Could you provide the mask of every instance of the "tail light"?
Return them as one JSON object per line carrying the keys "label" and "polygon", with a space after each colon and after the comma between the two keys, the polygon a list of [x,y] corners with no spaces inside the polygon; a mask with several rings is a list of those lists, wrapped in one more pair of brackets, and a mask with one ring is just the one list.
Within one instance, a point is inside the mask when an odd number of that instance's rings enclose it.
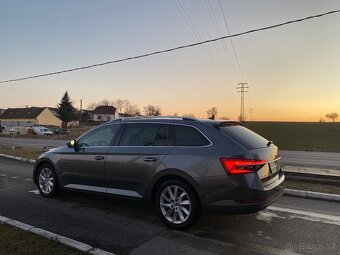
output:
{"label": "tail light", "polygon": [[220,158],[220,160],[224,168],[229,175],[238,175],[243,174],[252,173],[257,171],[267,163],[265,160],[256,160],[240,159]]}

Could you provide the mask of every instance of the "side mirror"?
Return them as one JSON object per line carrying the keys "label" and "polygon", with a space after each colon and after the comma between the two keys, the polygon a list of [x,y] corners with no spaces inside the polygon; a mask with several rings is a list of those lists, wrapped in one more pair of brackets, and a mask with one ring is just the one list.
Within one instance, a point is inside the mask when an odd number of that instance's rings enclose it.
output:
{"label": "side mirror", "polygon": [[68,142],[67,141],[67,146],[70,148],[76,148],[77,146],[77,141],[76,140],[72,140]]}

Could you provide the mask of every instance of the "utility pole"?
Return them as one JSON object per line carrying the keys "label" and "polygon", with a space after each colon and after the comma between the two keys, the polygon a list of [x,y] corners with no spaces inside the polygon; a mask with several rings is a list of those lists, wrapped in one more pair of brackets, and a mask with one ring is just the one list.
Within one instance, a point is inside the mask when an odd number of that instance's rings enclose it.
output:
{"label": "utility pole", "polygon": [[79,115],[80,113],[79,118],[79,122],[82,122],[82,99],[80,99],[80,108]]}
{"label": "utility pole", "polygon": [[244,102],[244,94],[248,92],[248,88],[250,87],[246,86],[249,84],[247,83],[238,83],[238,85],[237,89],[238,93],[241,93],[241,105],[240,116],[240,120],[241,122],[245,121],[245,117]]}
{"label": "utility pole", "polygon": [[250,116],[250,120],[253,121],[253,112],[254,112],[253,108],[250,108],[249,110]]}

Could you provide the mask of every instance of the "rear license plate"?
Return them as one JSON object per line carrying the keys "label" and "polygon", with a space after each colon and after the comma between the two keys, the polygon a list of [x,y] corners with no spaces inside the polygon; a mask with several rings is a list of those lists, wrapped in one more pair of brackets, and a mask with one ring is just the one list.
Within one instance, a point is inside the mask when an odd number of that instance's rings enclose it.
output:
{"label": "rear license plate", "polygon": [[278,171],[280,167],[279,160],[277,160],[275,161],[269,162],[270,167],[271,171],[271,173],[274,173]]}

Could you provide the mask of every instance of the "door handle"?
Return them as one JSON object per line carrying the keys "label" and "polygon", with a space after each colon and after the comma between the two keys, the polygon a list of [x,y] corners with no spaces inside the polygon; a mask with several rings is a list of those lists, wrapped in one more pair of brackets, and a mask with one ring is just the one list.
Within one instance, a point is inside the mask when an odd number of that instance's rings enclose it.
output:
{"label": "door handle", "polygon": [[105,157],[103,156],[97,156],[96,155],[95,160],[104,160]]}
{"label": "door handle", "polygon": [[157,158],[153,157],[147,157],[143,159],[145,162],[152,162],[157,161]]}

